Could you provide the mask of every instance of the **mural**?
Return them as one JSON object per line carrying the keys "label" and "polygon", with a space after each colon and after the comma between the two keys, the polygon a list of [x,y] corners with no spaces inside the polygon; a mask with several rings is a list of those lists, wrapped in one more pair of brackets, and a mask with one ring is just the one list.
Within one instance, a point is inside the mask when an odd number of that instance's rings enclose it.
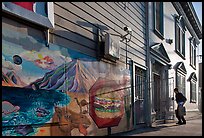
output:
{"label": "mural", "polygon": [[124,99],[123,101],[124,94],[124,90],[120,88],[123,87],[125,82],[120,83],[120,84],[116,81],[112,79],[103,78],[99,78],[90,90],[90,102],[92,106],[90,108],[90,114],[93,119],[99,128],[110,127],[117,126],[122,117],[124,113]]}
{"label": "mural", "polygon": [[[126,96],[129,91],[130,81],[130,72],[123,64],[113,65],[104,62],[100,62],[93,58],[67,48],[65,48],[52,44],[51,43],[49,48],[44,46],[42,42],[37,41],[33,38],[28,38],[30,36],[16,35],[23,38],[29,40],[29,45],[36,45],[28,48],[24,45],[20,45],[7,40],[16,41],[17,38],[13,37],[15,32],[11,35],[7,32],[2,35],[3,40],[2,53],[2,109],[2,135],[20,136],[43,135],[63,136],[80,135],[96,135],[96,130],[108,127],[118,126],[121,120],[125,116],[126,104],[125,106],[124,96]],[[19,62],[15,62],[14,59],[15,55],[21,58]]]}
{"label": "mural", "polygon": [[53,115],[55,106],[61,106],[69,104],[70,100],[70,97],[64,93],[55,90],[55,91],[40,90],[36,91],[29,89],[14,87],[3,87],[2,90],[2,127],[3,125],[2,135],[13,135],[20,136],[31,135],[37,132],[37,129],[32,126],[33,125],[42,125],[46,122],[49,122]]}
{"label": "mural", "polygon": [[15,9],[11,4],[11,3],[21,7],[22,8],[23,8],[30,11],[41,15],[47,17],[47,2],[4,2],[4,4],[11,8],[11,6],[14,10]]}

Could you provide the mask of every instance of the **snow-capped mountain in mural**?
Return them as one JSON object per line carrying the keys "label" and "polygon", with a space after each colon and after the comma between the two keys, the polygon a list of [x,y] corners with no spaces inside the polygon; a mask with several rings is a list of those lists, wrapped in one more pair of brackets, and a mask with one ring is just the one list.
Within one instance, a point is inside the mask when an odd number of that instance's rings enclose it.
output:
{"label": "snow-capped mountain in mural", "polygon": [[53,90],[57,89],[58,90],[65,90],[71,92],[79,92],[84,93],[88,92],[91,86],[93,85],[97,78],[92,68],[90,66],[89,68],[83,65],[85,63],[82,63],[78,60],[72,60],[72,61],[61,65],[55,69],[45,74],[43,78],[37,79],[36,81],[31,83],[27,88],[40,89]]}

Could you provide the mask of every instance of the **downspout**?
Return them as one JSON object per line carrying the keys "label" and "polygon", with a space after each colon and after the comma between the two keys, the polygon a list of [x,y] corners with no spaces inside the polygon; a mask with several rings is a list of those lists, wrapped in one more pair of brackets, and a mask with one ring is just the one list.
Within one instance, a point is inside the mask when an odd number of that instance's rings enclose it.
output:
{"label": "downspout", "polygon": [[146,17],[145,15],[146,19],[146,45],[147,43],[146,48],[146,64],[147,68],[146,75],[146,84],[145,82],[146,86],[145,93],[146,101],[145,103],[146,107],[144,108],[148,109],[144,111],[146,111],[145,116],[145,118],[147,126],[151,126],[151,103],[150,99],[151,101],[150,94],[150,51],[149,36],[149,12],[148,14],[149,10],[149,2],[147,2],[146,5]]}

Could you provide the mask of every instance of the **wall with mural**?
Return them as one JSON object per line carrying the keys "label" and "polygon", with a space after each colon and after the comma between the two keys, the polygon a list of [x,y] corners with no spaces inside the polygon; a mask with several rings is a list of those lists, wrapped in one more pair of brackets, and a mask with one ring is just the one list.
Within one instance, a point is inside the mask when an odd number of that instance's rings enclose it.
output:
{"label": "wall with mural", "polygon": [[100,62],[93,58],[70,49],[51,44],[47,48],[42,41],[9,30],[3,29],[2,32],[2,113],[2,135],[7,136],[43,136],[48,135],[57,136],[67,136],[76,135],[80,136],[93,135],[107,135],[107,127],[112,127],[118,132],[126,131],[132,129],[130,107],[130,71],[121,63],[114,65],[100,61]]}

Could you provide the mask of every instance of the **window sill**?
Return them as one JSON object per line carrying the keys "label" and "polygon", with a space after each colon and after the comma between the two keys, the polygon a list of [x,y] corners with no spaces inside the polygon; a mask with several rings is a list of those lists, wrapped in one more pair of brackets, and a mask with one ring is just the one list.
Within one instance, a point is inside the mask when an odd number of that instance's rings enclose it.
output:
{"label": "window sill", "polygon": [[190,64],[191,68],[192,67],[195,71],[196,69],[195,65]]}
{"label": "window sill", "polygon": [[159,38],[163,40],[164,38],[163,34],[160,33],[162,32],[160,32],[156,29],[154,29],[154,32]]}
{"label": "window sill", "polygon": [[175,50],[176,53],[184,60],[186,60],[185,56],[180,53],[179,51]]}
{"label": "window sill", "polygon": [[196,101],[192,100],[191,99],[190,103],[196,103]]}

